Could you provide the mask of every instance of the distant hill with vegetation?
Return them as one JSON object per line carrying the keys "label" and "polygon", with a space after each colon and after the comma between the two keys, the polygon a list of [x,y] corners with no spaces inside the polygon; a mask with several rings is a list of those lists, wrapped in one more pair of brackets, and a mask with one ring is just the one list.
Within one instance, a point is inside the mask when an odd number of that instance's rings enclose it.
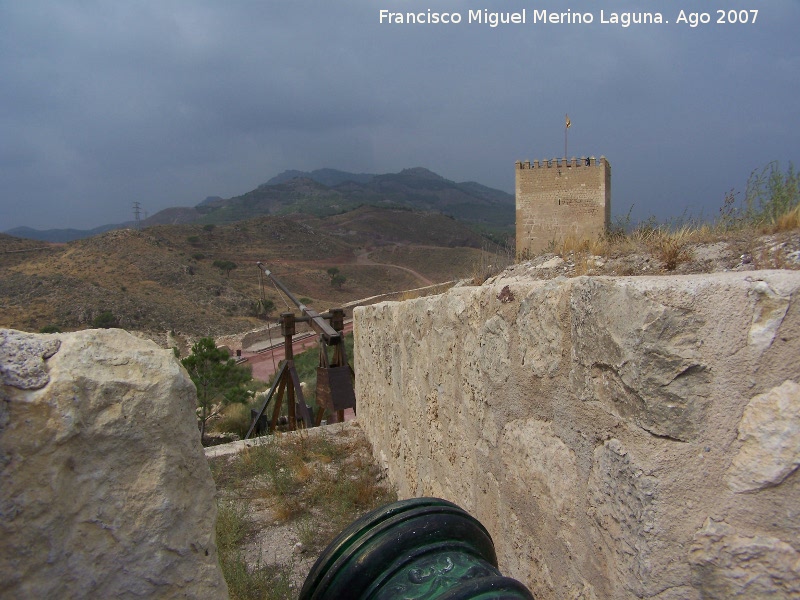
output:
{"label": "distant hill with vegetation", "polygon": [[[326,216],[292,214],[264,216],[222,225],[194,223],[156,225],[139,230],[129,229],[115,230],[67,243],[51,244],[0,234],[0,326],[32,331],[47,330],[69,330],[110,325],[146,332],[155,338],[173,330],[190,337],[241,332],[263,325],[257,260],[264,262],[304,302],[321,310],[356,299],[472,276],[476,265],[497,264],[504,251],[463,223],[442,213],[414,211],[406,208],[360,207],[352,211]],[[275,306],[273,316],[287,307],[284,300],[270,284],[264,288],[264,298]],[[335,268],[342,281],[333,282],[329,270]]]}
{"label": "distant hill with vegetation", "polygon": [[[222,225],[266,215],[303,215],[322,217],[349,212],[361,206],[408,209],[441,213],[463,221],[482,233],[491,235],[497,242],[512,233],[515,215],[515,200],[513,195],[473,182],[455,183],[421,166],[392,174],[375,175],[326,169],[311,171],[285,171],[249,192],[232,198],[208,197],[194,207],[170,207],[140,221],[139,227],[195,223]],[[115,229],[133,227],[136,223],[130,222],[108,225],[89,230],[57,229],[43,231],[22,227],[7,231],[10,235],[51,242],[66,242],[93,236]]]}
{"label": "distant hill with vegetation", "polygon": [[377,175],[362,173],[358,174],[327,168],[309,171],[288,170],[283,172],[267,181],[266,185],[276,185],[281,183],[285,183],[293,179],[300,178],[308,178],[327,186],[333,186],[350,181],[358,183],[367,183]]}

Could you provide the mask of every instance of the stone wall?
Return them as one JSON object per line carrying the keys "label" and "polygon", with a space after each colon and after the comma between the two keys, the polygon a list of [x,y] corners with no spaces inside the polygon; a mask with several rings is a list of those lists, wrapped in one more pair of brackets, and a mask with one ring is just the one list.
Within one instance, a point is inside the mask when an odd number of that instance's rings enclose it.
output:
{"label": "stone wall", "polygon": [[439,296],[359,308],[355,314],[355,361],[359,415],[376,454],[403,497],[434,495],[456,502],[485,523],[496,543],[501,571],[526,583],[538,600],[634,598],[678,599],[800,597],[800,318],[800,273],[780,271],[683,276],[536,280],[500,276],[481,287],[459,287]]}
{"label": "stone wall", "polygon": [[580,239],[594,239],[604,232],[610,223],[611,192],[611,177],[610,164],[603,156],[598,160],[591,158],[554,159],[550,161],[517,162],[515,170],[516,188],[516,252],[518,257],[531,256],[543,251],[553,242],[558,243],[571,236]]}
{"label": "stone wall", "polygon": [[66,334],[40,335],[0,329],[0,569],[0,598],[227,598],[227,587],[217,560],[214,529],[216,511],[214,483],[199,440],[195,412],[197,391],[172,352],[119,330],[90,330]]}

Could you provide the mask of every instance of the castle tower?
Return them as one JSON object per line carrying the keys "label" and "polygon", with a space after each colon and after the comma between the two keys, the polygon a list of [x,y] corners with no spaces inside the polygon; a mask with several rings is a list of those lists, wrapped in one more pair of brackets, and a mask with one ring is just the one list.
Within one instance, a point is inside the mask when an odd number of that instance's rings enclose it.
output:
{"label": "castle tower", "polygon": [[516,253],[519,258],[543,252],[552,242],[559,243],[569,236],[581,239],[592,239],[604,234],[610,223],[611,189],[610,163],[602,155],[598,161],[594,157],[535,161],[516,162]]}

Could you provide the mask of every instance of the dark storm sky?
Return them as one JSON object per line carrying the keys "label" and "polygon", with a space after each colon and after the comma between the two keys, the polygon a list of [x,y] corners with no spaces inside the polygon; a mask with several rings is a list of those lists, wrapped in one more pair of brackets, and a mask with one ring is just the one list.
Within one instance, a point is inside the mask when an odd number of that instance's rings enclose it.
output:
{"label": "dark storm sky", "polygon": [[[134,200],[150,214],[169,206],[192,206],[211,194],[226,197],[245,193],[284,169],[332,168],[380,174],[422,165],[453,181],[473,180],[514,193],[514,161],[564,155],[564,114],[570,113],[569,155],[606,155],[612,164],[613,214],[625,214],[633,204],[633,218],[680,216],[683,212],[714,218],[727,190],[743,189],[749,173],[775,159],[787,167],[800,151],[800,2],[796,0],[647,0],[540,0],[386,0],[294,1],[144,0],[138,1],[0,0],[0,231],[18,226],[87,228],[131,219]],[[461,24],[396,25],[379,22],[379,10],[459,12]],[[493,27],[467,22],[469,10],[526,11],[527,23]],[[669,23],[625,26],[600,23],[602,9],[607,20],[613,11],[659,11]],[[591,12],[593,24],[533,23],[534,10]],[[759,10],[755,24],[716,24],[718,10]],[[711,23],[697,27],[676,23],[680,10],[709,12]]]}

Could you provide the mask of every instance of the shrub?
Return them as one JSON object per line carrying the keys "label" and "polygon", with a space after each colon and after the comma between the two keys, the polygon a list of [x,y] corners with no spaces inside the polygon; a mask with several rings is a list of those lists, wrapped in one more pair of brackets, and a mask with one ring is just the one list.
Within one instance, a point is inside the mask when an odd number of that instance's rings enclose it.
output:
{"label": "shrub", "polygon": [[247,433],[251,424],[250,409],[250,405],[237,403],[223,407],[219,420],[216,421],[213,426],[214,431],[222,433],[232,433],[237,435],[243,439]]}
{"label": "shrub", "polygon": [[348,279],[343,275],[342,275],[337,267],[332,267],[327,269],[327,272],[330,277],[331,286],[340,289],[346,281]]}
{"label": "shrub", "polygon": [[62,331],[57,325],[53,324],[49,324],[42,327],[39,331],[39,333],[45,334],[50,333],[59,333]]}
{"label": "shrub", "polygon": [[118,327],[119,323],[118,320],[111,311],[105,310],[100,313],[93,319],[92,324],[94,328],[113,328]]}
{"label": "shrub", "polygon": [[726,195],[720,211],[719,224],[725,229],[737,228],[750,225],[759,226],[772,226],[782,229],[786,223],[785,215],[790,215],[800,204],[800,175],[790,163],[786,172],[781,171],[778,161],[773,161],[760,170],[756,169],[749,175],[742,205],[737,204],[739,193],[732,189]]}

